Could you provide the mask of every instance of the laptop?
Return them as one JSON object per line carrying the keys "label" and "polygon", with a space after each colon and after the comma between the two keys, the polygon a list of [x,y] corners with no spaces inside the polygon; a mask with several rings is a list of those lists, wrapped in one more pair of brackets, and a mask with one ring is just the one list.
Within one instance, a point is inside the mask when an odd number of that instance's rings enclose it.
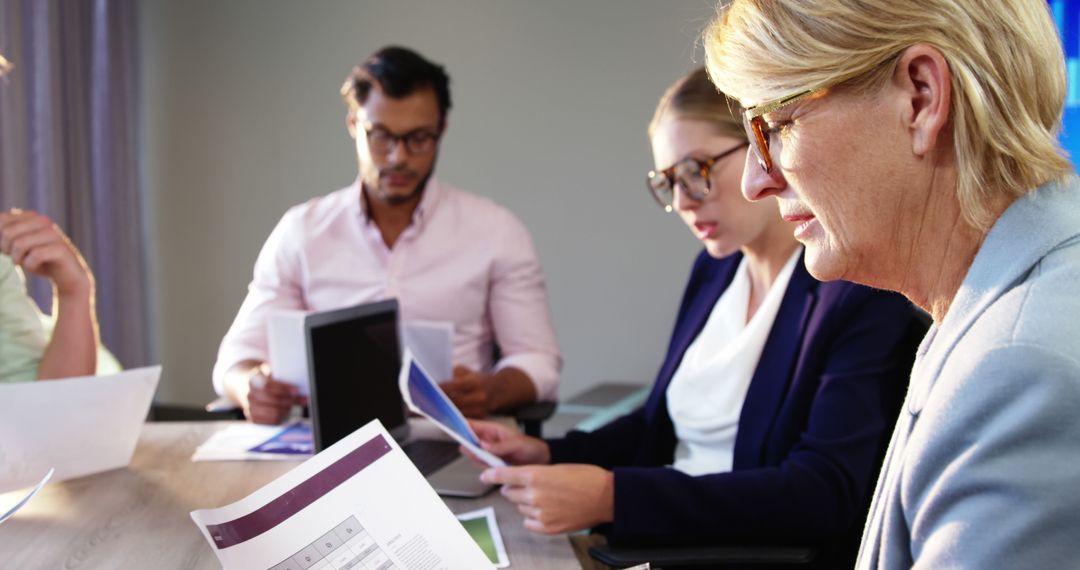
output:
{"label": "laptop", "polygon": [[316,453],[328,447],[374,419],[379,419],[436,491],[441,495],[459,497],[480,497],[494,487],[478,480],[481,469],[459,453],[457,442],[410,437],[407,409],[399,388],[398,378],[402,362],[399,338],[398,301],[391,299],[341,309],[310,314],[303,319],[309,369],[310,401],[313,437]]}
{"label": "laptop", "polygon": [[112,375],[8,384],[0,384],[0,493],[27,487],[39,482],[50,469],[55,469],[51,481],[56,482],[127,466],[132,458],[143,423],[146,419],[161,372],[160,366],[129,370]]}

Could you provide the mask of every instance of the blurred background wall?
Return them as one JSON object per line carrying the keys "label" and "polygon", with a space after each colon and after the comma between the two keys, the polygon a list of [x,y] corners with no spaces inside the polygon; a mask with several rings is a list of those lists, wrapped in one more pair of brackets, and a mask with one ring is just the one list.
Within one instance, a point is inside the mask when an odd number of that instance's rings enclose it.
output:
{"label": "blurred background wall", "polygon": [[699,246],[675,215],[663,213],[646,193],[644,175],[653,165],[645,129],[658,97],[672,81],[704,60],[697,37],[716,9],[712,0],[660,2],[649,0],[458,0],[439,2],[412,0],[145,0],[138,3],[139,146],[151,298],[152,357],[165,366],[158,402],[199,405],[212,398],[210,373],[218,344],[245,295],[256,254],[287,207],[350,184],[356,174],[355,153],[344,126],[345,110],[336,92],[348,71],[377,48],[390,43],[411,46],[448,69],[454,103],[436,172],[443,181],[491,198],[513,210],[530,229],[545,270],[554,323],[565,360],[561,396],[570,396],[604,380],[650,382],[662,357],[689,266]]}

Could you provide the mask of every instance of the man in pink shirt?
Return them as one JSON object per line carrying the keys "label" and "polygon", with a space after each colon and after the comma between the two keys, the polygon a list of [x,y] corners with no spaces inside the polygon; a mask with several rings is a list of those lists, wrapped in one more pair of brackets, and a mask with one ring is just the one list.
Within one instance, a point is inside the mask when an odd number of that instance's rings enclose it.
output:
{"label": "man in pink shirt", "polygon": [[[467,416],[476,417],[539,400],[555,400],[561,360],[552,326],[541,268],[527,230],[512,213],[489,200],[440,183],[432,173],[450,105],[449,80],[442,67],[403,47],[386,47],[372,55],[348,77],[341,91],[348,109],[347,128],[355,141],[360,175],[352,185],[291,208],[272,232],[257,259],[248,294],[221,345],[213,374],[216,391],[242,406],[247,417],[256,423],[279,423],[293,405],[305,403],[292,385],[275,380],[268,364],[267,318],[278,309],[319,311],[389,298],[398,298],[403,320],[450,321],[454,327],[454,373],[442,388]],[[496,345],[502,357],[494,362]]]}

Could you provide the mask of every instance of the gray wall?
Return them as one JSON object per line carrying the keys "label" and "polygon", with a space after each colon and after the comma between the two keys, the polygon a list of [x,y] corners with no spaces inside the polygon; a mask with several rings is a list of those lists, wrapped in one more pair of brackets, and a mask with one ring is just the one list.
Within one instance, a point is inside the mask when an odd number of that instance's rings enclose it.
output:
{"label": "gray wall", "polygon": [[645,192],[644,174],[652,165],[645,127],[663,88],[703,59],[697,36],[715,10],[713,1],[584,0],[424,1],[149,0],[139,3],[143,183],[145,187],[156,356],[166,368],[158,402],[199,404],[211,399],[210,372],[218,344],[244,296],[257,250],[287,207],[351,183],[357,170],[337,90],[347,72],[368,54],[389,42],[411,46],[448,67],[454,101],[437,171],[442,180],[496,200],[515,211],[531,231],[545,269],[553,317],[565,360],[561,395],[570,396],[604,380],[651,381],[664,352],[685,277],[699,245],[675,216],[662,214]]}

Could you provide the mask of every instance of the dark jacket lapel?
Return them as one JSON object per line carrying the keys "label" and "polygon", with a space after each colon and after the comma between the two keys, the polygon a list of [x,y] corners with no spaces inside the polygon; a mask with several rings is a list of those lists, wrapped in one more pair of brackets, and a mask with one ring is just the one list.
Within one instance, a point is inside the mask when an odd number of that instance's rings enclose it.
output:
{"label": "dark jacket lapel", "polygon": [[794,269],[747,393],[740,416],[734,451],[733,469],[747,468],[759,466],[767,437],[795,374],[794,367],[802,345],[807,319],[815,304],[817,287],[820,283],[810,276],[805,267],[803,253]]}

